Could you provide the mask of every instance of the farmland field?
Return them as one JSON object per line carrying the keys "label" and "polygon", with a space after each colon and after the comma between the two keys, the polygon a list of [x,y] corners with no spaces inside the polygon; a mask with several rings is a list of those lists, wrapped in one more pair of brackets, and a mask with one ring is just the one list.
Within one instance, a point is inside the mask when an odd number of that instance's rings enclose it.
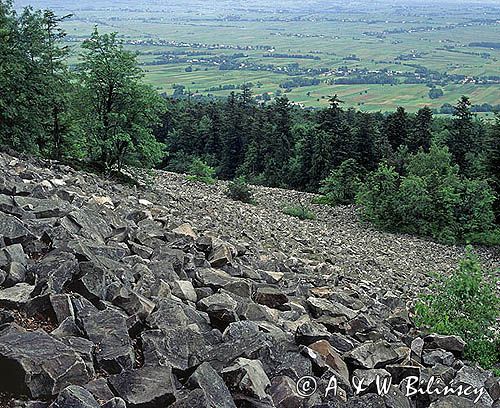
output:
{"label": "farmland field", "polygon": [[[338,94],[347,105],[370,111],[391,110],[400,104],[412,112],[427,104],[438,112],[443,104],[454,104],[461,95],[469,95],[473,104],[500,105],[500,5],[494,1],[445,2],[395,1],[346,2],[315,0],[304,1],[282,0],[273,2],[213,1],[189,0],[181,2],[162,0],[151,2],[122,0],[88,1],[34,0],[28,3],[38,8],[53,8],[59,15],[74,14],[64,24],[68,42],[74,49],[73,63],[78,53],[78,43],[87,37],[96,24],[102,32],[117,31],[130,49],[139,53],[147,81],[166,94],[221,97],[248,84],[258,99],[267,100],[284,93],[293,101],[307,107],[325,106],[330,95]],[[27,0],[15,2],[19,8],[28,4]]]}

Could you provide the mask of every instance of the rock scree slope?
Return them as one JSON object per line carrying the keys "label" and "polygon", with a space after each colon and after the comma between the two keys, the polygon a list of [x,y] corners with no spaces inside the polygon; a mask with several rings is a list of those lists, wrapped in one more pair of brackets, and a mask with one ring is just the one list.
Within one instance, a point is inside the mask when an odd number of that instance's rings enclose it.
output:
{"label": "rock scree slope", "polygon": [[[411,322],[411,302],[431,283],[430,271],[451,272],[465,248],[446,246],[414,237],[377,232],[359,221],[354,207],[312,206],[318,218],[303,222],[282,213],[283,206],[309,200],[313,195],[256,186],[256,206],[233,201],[224,196],[225,182],[209,186],[187,180],[182,174],[132,171],[142,185],[132,186],[78,171],[58,163],[0,153],[0,406],[33,408],[152,407],[319,407],[499,407],[500,385],[492,373],[462,361],[463,340],[452,336],[421,335]],[[425,383],[434,377],[435,384],[482,388],[482,392],[471,396],[407,395],[410,375]],[[489,266],[499,266],[498,250],[480,250],[482,261]],[[377,385],[386,377],[393,381],[386,393],[377,393]],[[358,379],[363,379],[363,392],[354,386]]]}

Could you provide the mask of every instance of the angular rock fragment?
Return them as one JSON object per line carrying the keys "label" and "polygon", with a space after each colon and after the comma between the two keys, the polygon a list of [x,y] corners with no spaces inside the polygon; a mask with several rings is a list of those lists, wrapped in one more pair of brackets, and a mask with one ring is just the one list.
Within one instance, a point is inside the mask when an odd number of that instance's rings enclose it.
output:
{"label": "angular rock fragment", "polygon": [[17,243],[24,244],[33,239],[34,239],[34,236],[24,225],[17,217],[0,212],[0,236],[2,236],[4,241],[6,245],[12,245]]}
{"label": "angular rock fragment", "polygon": [[31,295],[36,287],[25,283],[19,283],[16,285],[8,288],[0,289],[0,307],[5,307],[10,308],[14,307],[21,308],[29,302]]}
{"label": "angular rock fragment", "polygon": [[197,295],[195,290],[190,280],[174,280],[171,285],[172,294],[176,296],[182,300],[186,300],[195,303],[197,300]]}
{"label": "angular rock fragment", "polygon": [[326,299],[311,297],[307,298],[307,303],[311,310],[313,316],[316,318],[323,316],[336,317],[345,317],[348,319],[354,319],[358,313],[350,309],[339,303],[330,301]]}
{"label": "angular rock fragment", "polygon": [[295,335],[295,339],[297,344],[309,345],[310,344],[322,340],[327,340],[330,338],[330,334],[325,327],[321,324],[314,322],[306,322],[297,327]]}
{"label": "angular rock fragment", "polygon": [[395,351],[393,346],[384,340],[380,340],[375,342],[367,341],[344,355],[344,360],[355,367],[359,367],[368,369],[381,368],[388,364],[396,362],[402,357]]}
{"label": "angular rock fragment", "polygon": [[223,331],[231,322],[239,321],[237,314],[236,315],[237,302],[228,295],[224,293],[217,293],[215,294],[204,298],[197,303],[200,310],[207,312],[210,317],[212,324]]}
{"label": "angular rock fragment", "polygon": [[74,385],[72,385],[65,388],[58,396],[54,403],[50,405],[50,408],[100,408],[100,406],[90,392],[84,388]]}
{"label": "angular rock fragment", "polygon": [[215,268],[221,267],[229,263],[231,263],[233,258],[232,249],[229,245],[224,243],[220,243],[219,245],[213,248],[212,252],[208,255],[208,260],[211,266]]}
{"label": "angular rock fragment", "polygon": [[336,352],[328,341],[324,340],[321,340],[309,345],[308,348],[319,354],[327,365],[342,377],[344,381],[349,382],[349,372],[347,366],[340,355]]}
{"label": "angular rock fragment", "polygon": [[302,403],[304,398],[297,393],[297,389],[296,382],[287,376],[280,376],[272,379],[272,382],[269,393],[270,392],[274,405],[278,408],[298,408],[302,407]]}
{"label": "angular rock fragment", "polygon": [[254,300],[258,303],[267,306],[271,308],[282,309],[280,310],[287,309],[283,306],[288,302],[288,297],[281,291],[277,287],[266,286],[264,287],[258,287],[254,295]]}
{"label": "angular rock fragment", "polygon": [[97,347],[96,358],[100,367],[110,373],[118,373],[124,369],[132,368],[135,359],[135,355],[133,350],[131,341],[128,334],[125,316],[112,309],[106,309],[98,312],[91,311],[83,315],[79,315],[84,330],[87,336]]}
{"label": "angular rock fragment", "polygon": [[261,362],[258,360],[252,360],[244,358],[237,358],[233,365],[222,370],[221,374],[227,386],[233,391],[233,395],[235,399],[251,400],[272,402],[267,392],[267,390],[270,385],[270,381],[265,372]]}
{"label": "angular rock fragment", "polygon": [[441,349],[452,352],[457,353],[462,353],[465,347],[465,343],[460,337],[456,336],[450,336],[442,335],[432,334],[424,337],[424,349]]}
{"label": "angular rock fragment", "polygon": [[82,358],[71,348],[42,331],[28,332],[21,332],[12,330],[7,332],[0,332],[0,372],[9,373],[0,384],[0,389],[11,392],[16,395],[27,394],[34,398],[49,397],[56,394],[69,385],[82,385],[88,382],[91,374]]}
{"label": "angular rock fragment", "polygon": [[206,402],[208,402],[207,407],[228,408],[237,408],[228,389],[224,382],[217,372],[213,369],[211,365],[205,362],[201,364],[189,378],[189,383],[194,386],[199,387],[203,392],[205,396]]}
{"label": "angular rock fragment", "polygon": [[129,369],[109,378],[108,382],[113,391],[126,402],[127,406],[133,408],[154,408],[166,406],[175,401],[175,388],[173,379],[171,366],[147,366],[137,369]]}

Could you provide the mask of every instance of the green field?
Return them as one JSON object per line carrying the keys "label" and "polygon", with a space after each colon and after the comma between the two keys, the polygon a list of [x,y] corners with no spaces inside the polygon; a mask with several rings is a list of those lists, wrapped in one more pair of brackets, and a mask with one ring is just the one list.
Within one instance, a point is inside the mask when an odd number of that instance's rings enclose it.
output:
{"label": "green field", "polygon": [[[214,3],[190,0],[174,3],[161,0],[153,3],[137,1],[61,2],[55,0],[29,1],[36,8],[52,8],[60,15],[72,13],[73,17],[64,23],[71,46],[78,52],[78,42],[83,40],[97,23],[102,32],[118,31],[129,48],[139,53],[147,81],[168,94],[173,94],[173,85],[184,85],[186,94],[223,96],[245,84],[250,84],[254,95],[286,93],[290,99],[307,107],[325,106],[330,95],[339,94],[346,104],[365,110],[390,110],[402,104],[411,112],[425,105],[438,109],[445,103],[454,103],[463,94],[469,95],[473,104],[500,104],[500,6],[494,2],[474,3],[381,1],[346,4],[338,1],[310,1],[246,2],[231,0]],[[282,86],[287,81],[298,78],[315,79],[320,83],[307,86]],[[445,93],[437,100],[429,97],[430,85],[440,89]],[[27,4],[19,1],[16,6],[21,7]],[[213,89],[220,85],[226,89]],[[358,80],[366,83],[352,83]]]}

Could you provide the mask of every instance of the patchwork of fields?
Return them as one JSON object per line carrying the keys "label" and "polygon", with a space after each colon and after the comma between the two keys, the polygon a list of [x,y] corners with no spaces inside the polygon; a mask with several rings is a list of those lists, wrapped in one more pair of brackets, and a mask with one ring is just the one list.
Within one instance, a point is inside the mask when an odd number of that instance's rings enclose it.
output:
{"label": "patchwork of fields", "polygon": [[[246,84],[251,87],[254,95],[265,100],[286,93],[290,99],[307,107],[327,105],[328,95],[338,94],[347,105],[366,110],[391,110],[400,105],[413,112],[426,104],[438,110],[445,103],[454,104],[461,95],[469,95],[473,104],[500,105],[500,6],[494,2],[448,3],[438,2],[416,3],[374,1],[358,3],[320,0],[308,1],[281,0],[272,4],[263,1],[247,2],[232,0],[213,2],[189,0],[180,5],[167,0],[150,1],[74,1],[41,0],[29,2],[35,7],[54,9],[60,15],[72,13],[73,17],[64,23],[69,44],[78,52],[78,43],[87,37],[96,23],[102,32],[118,31],[130,49],[137,51],[144,66],[146,80],[163,92],[183,94],[224,96]],[[428,93],[432,88],[442,91],[442,96],[432,99]]]}

